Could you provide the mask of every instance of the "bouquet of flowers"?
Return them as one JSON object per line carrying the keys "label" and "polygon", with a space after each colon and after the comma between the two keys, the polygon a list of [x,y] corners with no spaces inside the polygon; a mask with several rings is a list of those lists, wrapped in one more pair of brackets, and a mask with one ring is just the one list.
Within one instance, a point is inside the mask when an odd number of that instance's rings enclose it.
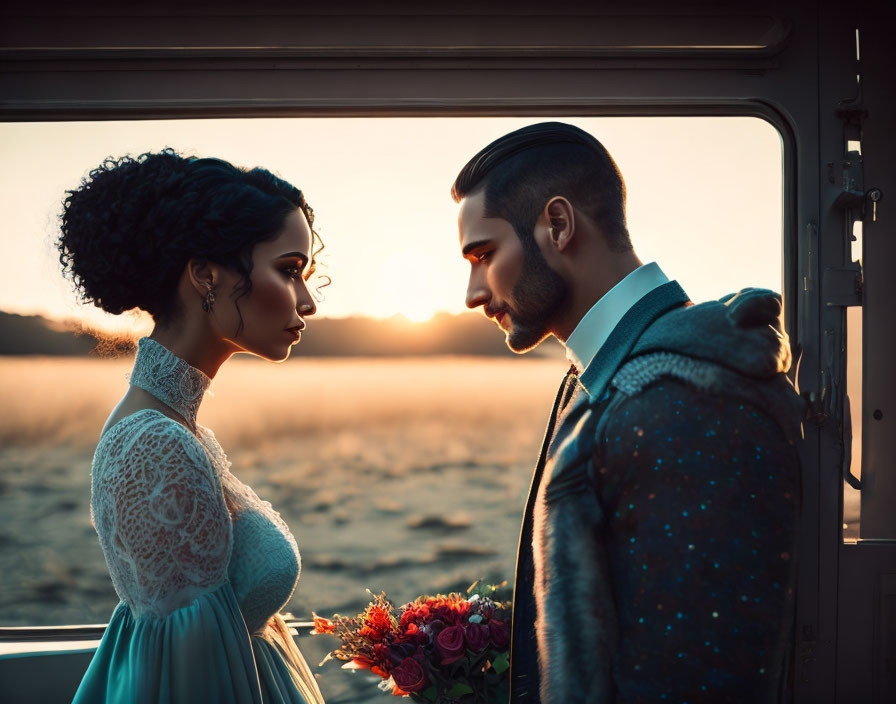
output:
{"label": "bouquet of flowers", "polygon": [[[428,704],[453,704],[460,702],[474,704],[494,704],[508,700],[510,605],[476,594],[464,597],[457,593],[420,597],[396,610],[384,593],[372,594],[373,599],[362,613],[352,619],[335,615],[331,620],[314,615],[314,634],[333,634],[342,641],[342,646],[331,652],[324,661],[334,658],[347,662],[342,668],[368,670],[382,678],[381,689]],[[476,583],[468,591],[468,595],[476,588]]]}

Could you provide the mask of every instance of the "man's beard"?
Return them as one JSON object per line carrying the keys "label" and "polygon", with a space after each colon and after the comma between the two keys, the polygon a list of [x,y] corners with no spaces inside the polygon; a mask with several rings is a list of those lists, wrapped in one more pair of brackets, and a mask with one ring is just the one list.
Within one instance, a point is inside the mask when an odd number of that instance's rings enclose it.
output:
{"label": "man's beard", "polygon": [[551,319],[555,317],[566,301],[568,294],[568,285],[561,275],[551,268],[539,250],[526,250],[523,270],[512,291],[513,307],[507,311],[512,323],[511,330],[507,333],[506,344],[515,352],[522,353],[535,347],[550,334],[547,328]]}

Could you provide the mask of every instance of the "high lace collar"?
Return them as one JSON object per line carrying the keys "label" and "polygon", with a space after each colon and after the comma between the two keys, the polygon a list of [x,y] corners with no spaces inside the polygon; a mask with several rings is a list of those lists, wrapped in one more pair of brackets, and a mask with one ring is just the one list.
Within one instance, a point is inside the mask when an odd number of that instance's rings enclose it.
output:
{"label": "high lace collar", "polygon": [[135,363],[129,383],[148,392],[182,416],[195,429],[197,413],[205,392],[211,384],[211,379],[204,373],[174,354],[163,345],[152,339],[145,337],[139,340]]}

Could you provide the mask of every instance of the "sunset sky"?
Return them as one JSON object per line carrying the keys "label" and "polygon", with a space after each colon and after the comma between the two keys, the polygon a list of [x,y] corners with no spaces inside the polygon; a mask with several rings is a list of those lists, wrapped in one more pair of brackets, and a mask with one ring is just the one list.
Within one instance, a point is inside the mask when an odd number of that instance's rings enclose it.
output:
{"label": "sunset sky", "polygon": [[[316,215],[317,228],[325,242],[324,271],[333,278],[318,312],[327,317],[404,315],[422,321],[438,311],[462,311],[468,265],[459,256],[456,206],[448,195],[452,181],[467,159],[495,137],[545,118],[476,118],[302,118],[1,124],[0,212],[5,213],[0,248],[0,310],[78,319],[109,329],[135,326],[134,318],[107,316],[97,309],[77,304],[69,283],[62,279],[53,245],[62,195],[107,155],[135,154],[168,146],[189,154],[220,157],[245,166],[265,166],[303,190]],[[781,140],[772,126],[756,118],[575,118],[555,118],[583,127],[604,143],[619,165],[628,187],[628,225],[642,262],[657,260],[668,275],[679,280],[695,301],[713,297],[750,285],[781,289]]]}

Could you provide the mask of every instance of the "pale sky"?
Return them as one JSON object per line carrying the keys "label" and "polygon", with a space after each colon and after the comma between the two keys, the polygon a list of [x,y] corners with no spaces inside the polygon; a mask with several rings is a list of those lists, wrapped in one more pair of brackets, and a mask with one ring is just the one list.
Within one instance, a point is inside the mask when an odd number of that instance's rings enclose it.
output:
{"label": "pale sky", "polygon": [[129,318],[114,317],[78,304],[68,282],[62,279],[53,243],[61,201],[65,189],[76,187],[81,177],[108,155],[136,154],[169,146],[191,155],[222,157],[238,165],[267,167],[301,189],[316,213],[316,227],[327,245],[323,262],[333,281],[319,307],[319,315],[337,317],[362,314],[382,318],[400,313],[419,321],[437,311],[462,312],[468,266],[459,255],[456,207],[448,191],[459,170],[474,153],[497,136],[544,119],[561,119],[593,133],[614,156],[628,185],[628,224],[637,253],[644,262],[657,261],[671,278],[677,278],[695,302],[753,285],[781,290],[782,180],[781,138],[770,124],[756,118],[281,118],[0,124],[0,211],[5,215],[0,239],[0,311],[83,319],[88,323],[111,329],[135,325]]}

